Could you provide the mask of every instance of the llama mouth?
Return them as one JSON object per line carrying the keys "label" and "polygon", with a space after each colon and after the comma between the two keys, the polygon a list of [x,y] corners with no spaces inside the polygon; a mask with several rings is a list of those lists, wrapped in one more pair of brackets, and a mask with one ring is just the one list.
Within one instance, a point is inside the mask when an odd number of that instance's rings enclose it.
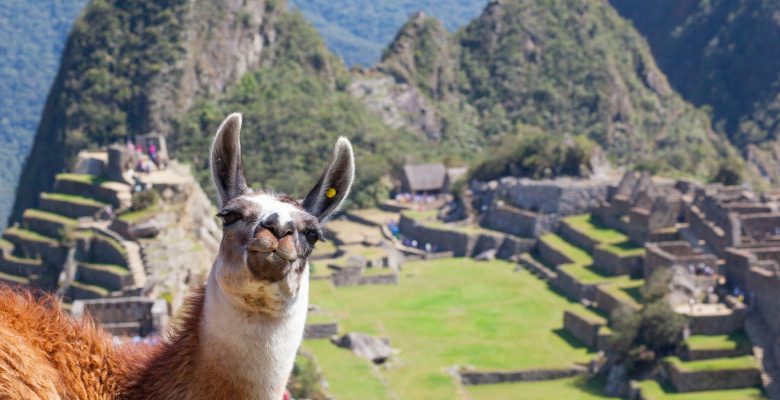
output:
{"label": "llama mouth", "polygon": [[292,262],[284,258],[275,251],[267,252],[249,251],[247,255],[247,264],[252,275],[259,279],[271,282],[277,282],[285,278],[292,269]]}

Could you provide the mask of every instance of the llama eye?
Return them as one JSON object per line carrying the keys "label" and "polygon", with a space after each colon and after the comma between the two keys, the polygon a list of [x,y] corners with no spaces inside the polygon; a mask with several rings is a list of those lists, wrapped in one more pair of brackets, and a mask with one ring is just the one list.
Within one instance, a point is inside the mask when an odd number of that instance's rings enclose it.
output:
{"label": "llama eye", "polygon": [[316,243],[319,239],[319,233],[315,231],[307,231],[306,234],[306,236],[310,243],[312,244]]}
{"label": "llama eye", "polygon": [[221,218],[223,222],[223,226],[228,226],[232,224],[241,219],[241,215],[233,211],[225,210],[224,210],[216,215]]}

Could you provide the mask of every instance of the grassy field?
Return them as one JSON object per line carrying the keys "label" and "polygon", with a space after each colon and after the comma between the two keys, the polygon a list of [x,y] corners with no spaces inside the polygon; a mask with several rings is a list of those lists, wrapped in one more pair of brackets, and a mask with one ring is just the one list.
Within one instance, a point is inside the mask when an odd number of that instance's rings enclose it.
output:
{"label": "grassy field", "polygon": [[332,345],[327,338],[304,342],[303,351],[315,354],[319,365],[330,386],[330,392],[339,400],[361,400],[374,399],[379,400],[392,399],[389,388],[381,381],[378,370],[369,362],[355,355],[351,351]]}
{"label": "grassy field", "polygon": [[616,398],[608,396],[602,393],[604,382],[597,379],[588,380],[584,375],[577,377],[557,380],[533,382],[488,385],[470,386],[467,390],[473,400],[515,400],[519,399],[532,400],[565,399],[570,400],[590,400]]}
{"label": "grassy field", "polygon": [[66,173],[56,174],[56,180],[66,180],[79,182],[94,185],[100,184],[110,180],[104,176],[100,176],[85,174]]}
{"label": "grassy field", "polygon": [[539,240],[544,241],[549,246],[557,250],[573,261],[574,264],[585,265],[593,265],[593,260],[591,256],[587,251],[568,242],[556,234],[551,233],[540,236]]}
{"label": "grassy field", "polygon": [[9,228],[5,231],[5,234],[10,235],[14,235],[26,240],[41,242],[46,242],[51,244],[55,246],[60,243],[54,238],[48,237],[33,231],[17,227],[13,227]]}
{"label": "grassy field", "polygon": [[35,209],[26,209],[23,214],[24,217],[31,218],[53,222],[58,223],[64,226],[71,227],[76,227],[78,223],[77,219],[70,218],[62,215]]}
{"label": "grassy field", "polygon": [[87,197],[78,196],[59,193],[41,193],[41,198],[46,199],[63,202],[67,202],[77,204],[89,206],[100,207],[105,206],[106,204]]}
{"label": "grassy field", "polygon": [[117,218],[125,222],[130,223],[135,223],[151,217],[157,214],[162,211],[156,206],[152,206],[144,209],[139,210],[135,211],[129,211],[119,214]]}
{"label": "grassy field", "polygon": [[707,360],[687,361],[683,361],[676,357],[667,357],[666,360],[672,363],[682,370],[693,371],[702,371],[720,369],[732,369],[753,368],[757,368],[757,362],[754,356],[750,355],[744,355],[746,356],[717,358]]}
{"label": "grassy field", "polygon": [[706,349],[735,349],[752,345],[744,332],[741,331],[727,335],[692,335],[685,341],[690,348],[695,350]]}
{"label": "grassy field", "polygon": [[[406,263],[398,285],[334,288],[330,281],[311,281],[311,303],[320,305],[338,320],[342,332],[357,331],[390,338],[393,347],[402,351],[388,370],[382,369],[381,373],[399,398],[418,399],[457,399],[455,382],[444,370],[455,365],[471,365],[480,369],[517,369],[537,367],[566,367],[572,362],[586,362],[591,356],[583,345],[562,330],[562,312],[567,308],[590,315],[590,310],[549,290],[546,284],[525,271],[513,273],[514,265],[504,261],[476,262],[471,259],[444,259]],[[333,394],[338,398],[357,398],[351,384],[341,385],[325,372],[325,377],[331,384]],[[379,392],[361,398],[382,398]]]}
{"label": "grassy field", "polygon": [[645,251],[644,247],[640,247],[636,245],[629,241],[624,242],[603,244],[598,247],[609,252],[621,257],[644,255]]}
{"label": "grassy field", "polygon": [[649,380],[639,382],[644,397],[649,400],[700,400],[704,399],[709,400],[753,400],[766,399],[760,389],[756,388],[751,388],[727,390],[698,392],[684,393],[676,393],[669,387],[665,385],[661,385],[655,381]]}
{"label": "grassy field", "polygon": [[565,218],[564,221],[568,223],[578,231],[598,242],[603,243],[616,243],[628,241],[628,237],[619,231],[606,227],[597,221],[593,220],[590,214],[583,214]]}

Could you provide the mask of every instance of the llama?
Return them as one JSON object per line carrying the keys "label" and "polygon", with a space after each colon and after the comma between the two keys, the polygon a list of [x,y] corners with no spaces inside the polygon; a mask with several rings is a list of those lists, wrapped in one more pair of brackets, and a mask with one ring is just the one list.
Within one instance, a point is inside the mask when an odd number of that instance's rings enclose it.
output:
{"label": "llama", "polygon": [[48,295],[35,295],[20,289],[2,288],[0,304],[0,399],[250,399],[273,400],[281,399],[302,339],[308,305],[309,256],[316,242],[322,239],[322,225],[348,195],[354,176],[354,160],[350,142],[343,137],[338,140],[331,160],[317,183],[301,203],[284,195],[262,190],[254,191],[247,186],[241,156],[239,136],[242,120],[240,114],[232,114],[219,127],[211,149],[211,171],[222,209],[217,215],[223,220],[223,238],[205,287],[196,290],[185,307],[182,321],[164,344],[153,347],[112,344],[110,335],[87,321],[74,321],[63,313],[56,299]]}

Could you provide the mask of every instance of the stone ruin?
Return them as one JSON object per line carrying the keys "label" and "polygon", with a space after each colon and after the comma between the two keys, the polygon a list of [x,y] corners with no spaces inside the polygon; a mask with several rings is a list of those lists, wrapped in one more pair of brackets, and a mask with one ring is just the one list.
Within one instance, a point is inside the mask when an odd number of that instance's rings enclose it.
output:
{"label": "stone ruin", "polygon": [[[137,174],[144,186],[158,193],[160,202],[148,209],[131,212],[133,191],[127,178],[129,169],[134,167],[139,155],[126,146],[114,145],[103,149],[80,152],[73,172],[58,175],[52,192],[40,195],[37,209],[26,210],[21,222],[4,231],[0,243],[0,280],[13,284],[30,285],[57,293],[67,302],[72,301],[72,314],[78,318],[88,314],[100,320],[114,334],[142,335],[165,332],[169,313],[176,312],[189,286],[203,280],[217,251],[220,232],[211,212],[211,203],[187,168],[173,161],[165,172],[155,169],[149,174]],[[157,134],[141,137],[145,147],[154,144],[158,149],[158,153],[168,157],[164,139]]]}

